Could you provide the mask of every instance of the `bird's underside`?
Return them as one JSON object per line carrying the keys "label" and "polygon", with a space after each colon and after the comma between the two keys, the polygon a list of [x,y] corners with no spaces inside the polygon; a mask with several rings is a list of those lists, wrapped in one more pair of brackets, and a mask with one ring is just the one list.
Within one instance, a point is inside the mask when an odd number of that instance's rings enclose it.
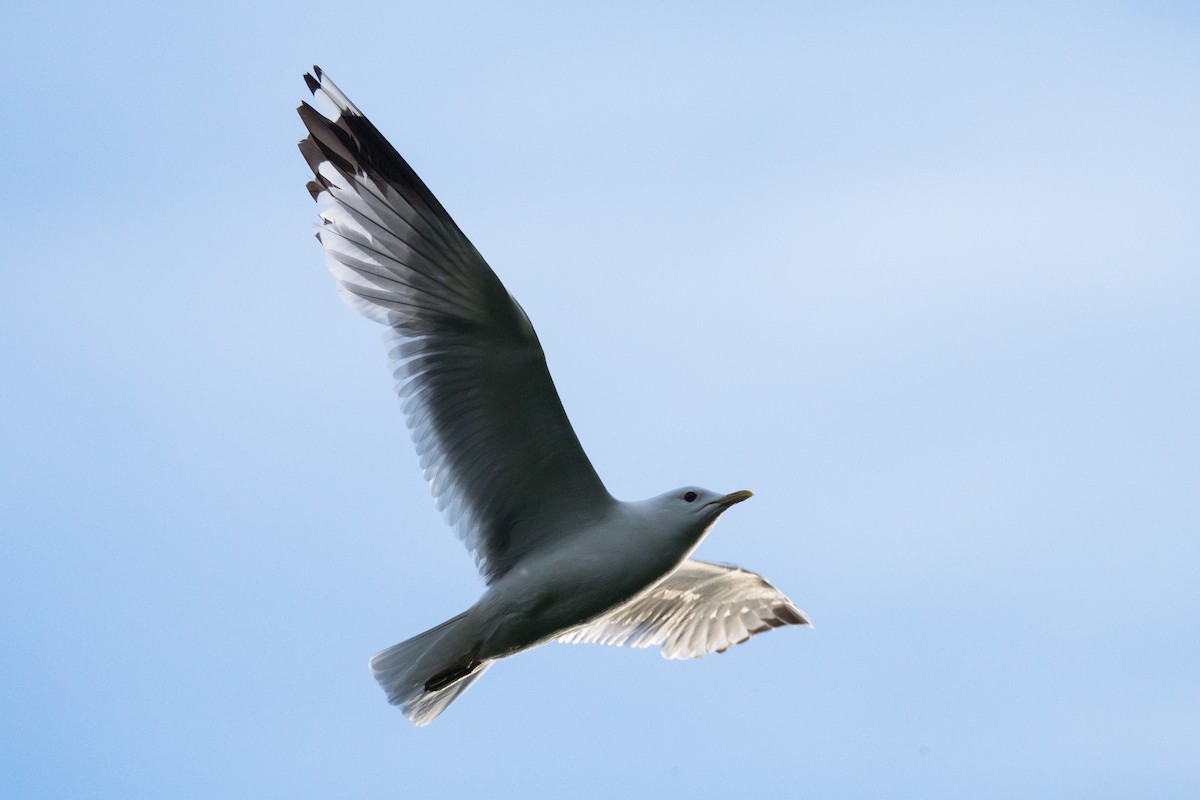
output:
{"label": "bird's underside", "polygon": [[[583,450],[564,412],[531,322],[457,225],[404,159],[320,69],[304,77],[321,112],[305,103],[298,110],[309,133],[299,146],[314,175],[307,188],[322,207],[318,235],[344,300],[360,314],[386,326],[388,356],[404,416],[437,506],[475,558],[489,590],[473,609],[375,656],[370,666],[390,698],[417,724],[427,724],[490,667],[484,621],[490,610],[477,610],[505,586],[514,609],[523,584],[515,577],[563,547],[565,538],[612,515],[614,507],[679,528],[679,536],[696,536],[678,547],[682,560],[663,577],[662,571],[603,614],[578,618],[553,633],[560,641],[660,648],[666,658],[692,658],[728,648],[774,626],[809,624],[805,614],[762,577],[739,568],[685,558],[723,510],[750,495],[748,491],[713,497],[692,489],[639,504],[621,504],[609,495]],[[664,531],[661,548],[677,546]],[[648,534],[646,548],[656,546],[658,534]]]}

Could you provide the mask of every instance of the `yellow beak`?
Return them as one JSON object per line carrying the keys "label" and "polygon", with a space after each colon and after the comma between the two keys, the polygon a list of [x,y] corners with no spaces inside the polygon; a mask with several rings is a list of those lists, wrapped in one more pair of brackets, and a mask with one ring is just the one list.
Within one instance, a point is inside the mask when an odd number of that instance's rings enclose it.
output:
{"label": "yellow beak", "polygon": [[712,502],[723,507],[728,507],[752,497],[753,493],[747,490],[740,490],[726,495]]}

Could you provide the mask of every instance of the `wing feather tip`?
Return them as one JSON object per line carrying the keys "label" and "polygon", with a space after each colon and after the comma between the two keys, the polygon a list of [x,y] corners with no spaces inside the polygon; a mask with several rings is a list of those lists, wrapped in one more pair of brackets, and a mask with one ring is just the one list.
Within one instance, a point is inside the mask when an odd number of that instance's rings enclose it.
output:
{"label": "wing feather tip", "polygon": [[793,605],[789,604],[775,607],[771,610],[781,625],[783,624],[805,626],[812,627],[812,624],[805,613]]}

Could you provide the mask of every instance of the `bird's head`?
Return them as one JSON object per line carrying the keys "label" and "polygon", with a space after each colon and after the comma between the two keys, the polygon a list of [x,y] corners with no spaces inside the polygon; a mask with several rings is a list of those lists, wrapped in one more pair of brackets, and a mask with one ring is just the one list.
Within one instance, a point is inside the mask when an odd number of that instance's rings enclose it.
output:
{"label": "bird's head", "polygon": [[750,491],[744,490],[724,494],[693,486],[687,486],[663,494],[650,501],[656,515],[671,534],[693,542],[699,541],[726,509],[753,496]]}

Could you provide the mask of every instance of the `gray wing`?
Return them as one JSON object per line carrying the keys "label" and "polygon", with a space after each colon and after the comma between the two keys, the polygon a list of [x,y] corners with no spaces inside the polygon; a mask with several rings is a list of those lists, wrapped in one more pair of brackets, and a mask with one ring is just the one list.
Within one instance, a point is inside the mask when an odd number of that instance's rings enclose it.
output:
{"label": "gray wing", "polygon": [[583,450],[567,418],[548,371],[541,346],[526,315],[431,192],[399,154],[318,67],[304,79],[327,116],[305,103],[297,109],[310,134],[298,146],[315,174],[308,187],[314,198],[325,204],[317,234],[345,301],[358,312],[389,327],[386,343],[403,411],[438,508],[471,551],[489,583],[558,534],[572,515],[587,514],[612,501]]}
{"label": "gray wing", "polygon": [[628,603],[585,625],[560,636],[557,641],[569,643],[592,643],[643,648],[661,646],[662,655],[669,659],[699,658],[713,651],[722,652],[760,632],[785,625],[811,625],[805,614],[777,589],[759,575],[734,566],[716,564],[689,559],[660,583]]}

